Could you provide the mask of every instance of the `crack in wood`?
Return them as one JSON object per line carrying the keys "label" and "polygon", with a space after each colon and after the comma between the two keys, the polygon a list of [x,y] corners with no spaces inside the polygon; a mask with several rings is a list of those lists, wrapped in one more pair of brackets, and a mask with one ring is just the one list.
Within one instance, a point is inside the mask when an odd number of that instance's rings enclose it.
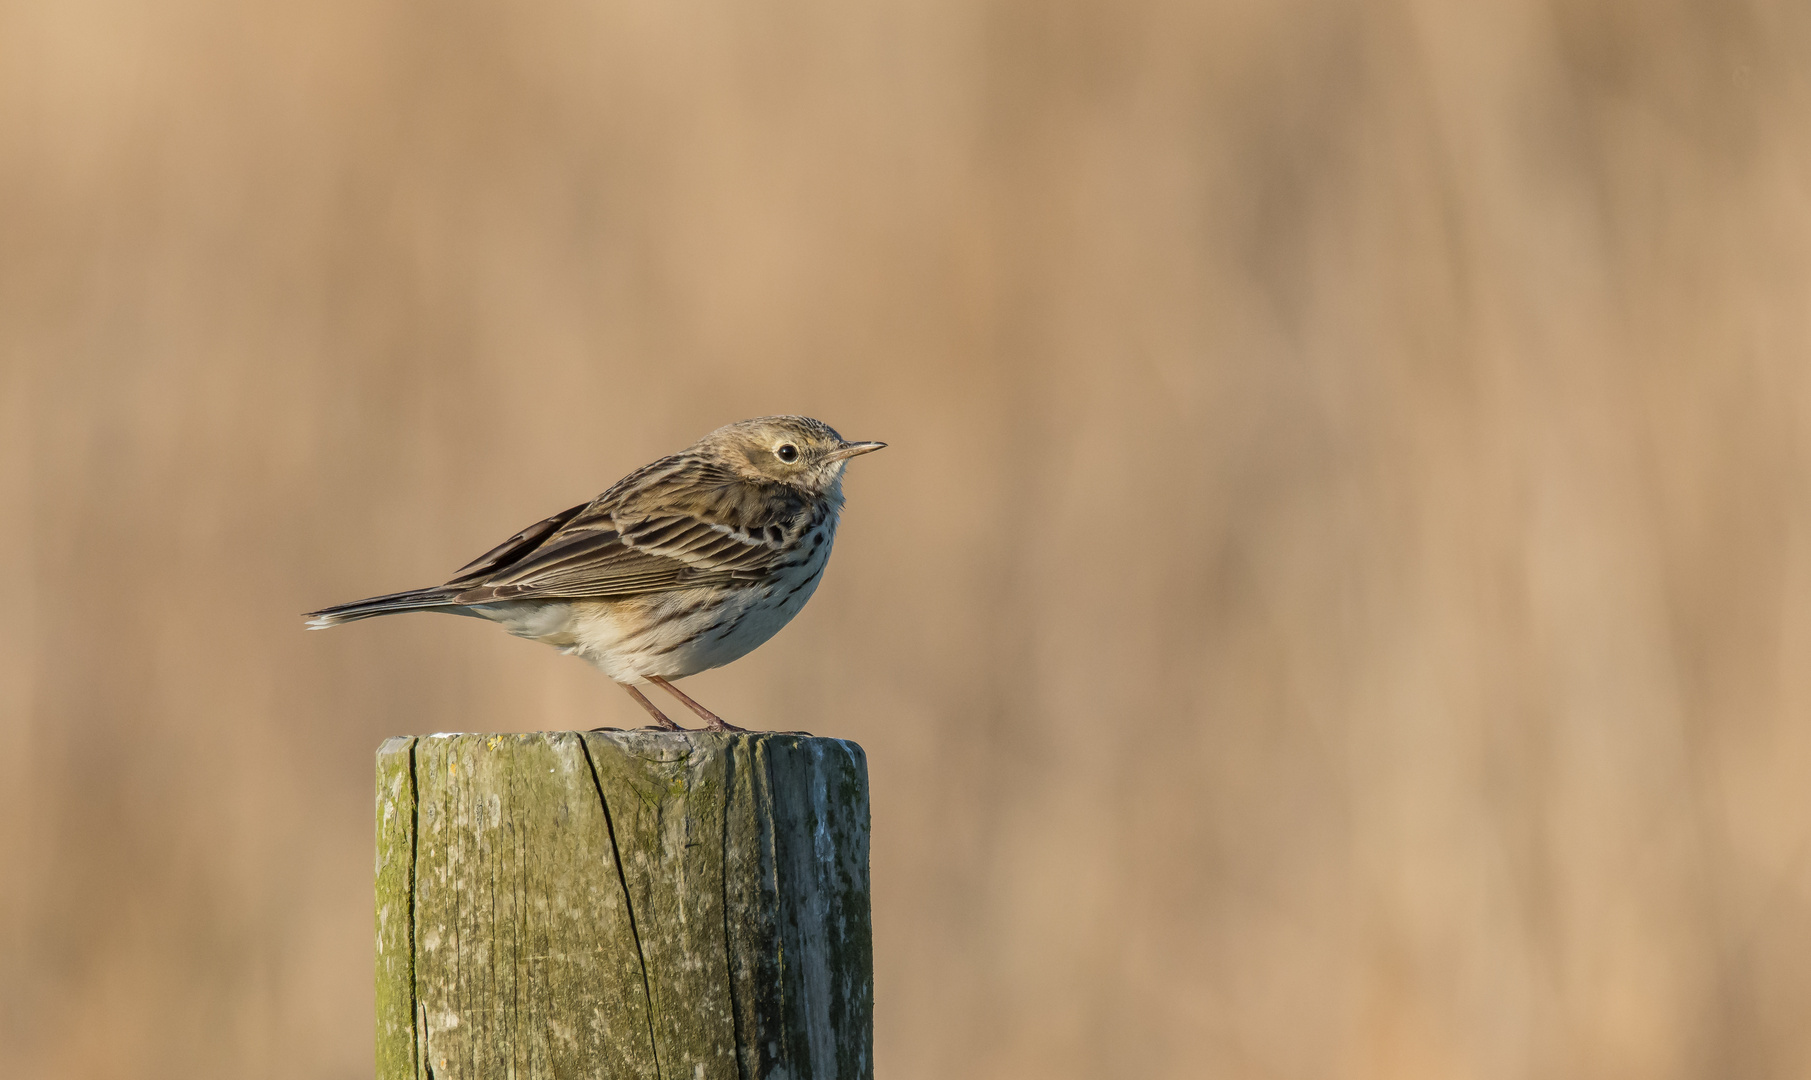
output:
{"label": "crack in wood", "polygon": [[865,757],[855,744],[788,734],[553,733],[451,735],[389,740],[379,758],[377,894],[379,1080],[535,1080],[586,1075],[663,1080],[872,1080],[872,958],[868,882],[868,804]]}
{"label": "crack in wood", "polygon": [[634,940],[640,965],[647,1010],[647,1021],[650,1050],[653,1055],[657,1079],[663,1076],[659,1056],[659,1047],[654,1028],[655,1013],[645,951],[641,939],[613,822],[596,765],[585,737],[581,734],[578,739],[598,797],[609,836],[615,868],[625,903],[631,934]]}

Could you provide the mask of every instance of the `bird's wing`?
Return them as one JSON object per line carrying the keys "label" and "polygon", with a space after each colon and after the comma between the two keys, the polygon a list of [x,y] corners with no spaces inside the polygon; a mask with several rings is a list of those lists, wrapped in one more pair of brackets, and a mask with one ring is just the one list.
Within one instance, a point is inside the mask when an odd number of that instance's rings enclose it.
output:
{"label": "bird's wing", "polygon": [[592,503],[538,523],[460,573],[449,585],[463,587],[457,602],[472,603],[511,599],[605,599],[739,581],[758,581],[785,556],[812,515],[806,499],[782,485],[755,485],[720,470],[684,457],[659,461],[622,481]]}
{"label": "bird's wing", "polygon": [[528,527],[488,552],[464,566],[446,584],[450,586],[481,583],[486,576],[500,571],[529,555],[549,537],[585,510],[591,504],[585,503],[571,508]]}

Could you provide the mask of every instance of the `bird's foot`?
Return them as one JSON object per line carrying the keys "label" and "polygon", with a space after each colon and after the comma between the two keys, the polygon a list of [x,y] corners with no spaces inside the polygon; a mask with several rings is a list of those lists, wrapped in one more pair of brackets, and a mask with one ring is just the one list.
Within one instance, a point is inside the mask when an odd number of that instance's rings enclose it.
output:
{"label": "bird's foot", "polygon": [[656,712],[652,718],[651,722],[636,729],[643,731],[685,732],[691,730],[677,723],[663,714]]}
{"label": "bird's foot", "polygon": [[711,719],[703,726],[702,730],[715,732],[742,733],[748,732],[750,729],[731,724],[719,717],[713,715]]}

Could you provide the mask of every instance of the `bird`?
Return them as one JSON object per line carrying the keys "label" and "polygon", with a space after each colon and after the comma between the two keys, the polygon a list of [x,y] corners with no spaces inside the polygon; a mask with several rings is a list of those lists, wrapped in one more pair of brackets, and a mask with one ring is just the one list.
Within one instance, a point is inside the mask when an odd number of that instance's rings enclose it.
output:
{"label": "bird", "polygon": [[588,662],[628,691],[660,730],[685,732],[639,689],[649,683],[673,695],[705,722],[702,730],[743,732],[680,691],[671,681],[733,662],[765,642],[796,616],[816,590],[829,557],[844,500],[841,483],[849,460],[885,447],[885,442],[849,442],[821,420],[783,414],[744,420],[714,430],[686,449],[637,469],[593,499],[529,526],[457,571],[446,583],[337,605],[304,614],[309,629],[324,629],[375,616],[406,612],[438,612],[489,619],[513,635],[545,643]]}

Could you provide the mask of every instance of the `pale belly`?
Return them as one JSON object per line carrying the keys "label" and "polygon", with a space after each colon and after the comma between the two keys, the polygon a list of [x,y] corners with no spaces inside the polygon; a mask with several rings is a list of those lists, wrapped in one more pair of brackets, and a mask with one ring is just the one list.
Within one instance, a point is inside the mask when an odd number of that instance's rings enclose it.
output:
{"label": "pale belly", "polygon": [[519,601],[473,607],[472,613],[496,621],[512,634],[538,640],[585,659],[616,682],[639,683],[651,676],[676,679],[730,663],[764,643],[795,617],[815,591],[830,553],[828,542],[808,561],[760,586],[680,590],[615,601]]}

